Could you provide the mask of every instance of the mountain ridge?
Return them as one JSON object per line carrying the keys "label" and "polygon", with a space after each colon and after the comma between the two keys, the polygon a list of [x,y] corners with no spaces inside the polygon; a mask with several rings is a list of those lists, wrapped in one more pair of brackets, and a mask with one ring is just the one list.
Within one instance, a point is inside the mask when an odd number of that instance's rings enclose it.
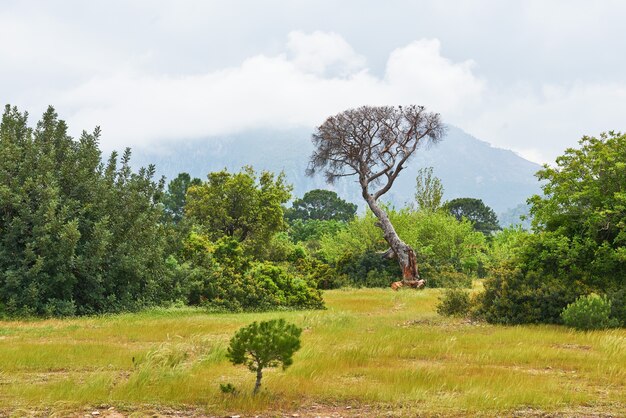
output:
{"label": "mountain ridge", "polygon": [[[322,176],[306,177],[305,172],[313,146],[310,139],[313,129],[300,128],[285,130],[253,130],[234,134],[176,143],[161,149],[138,149],[134,151],[133,166],[144,166],[151,163],[156,164],[157,174],[165,176],[169,180],[184,171],[203,180],[209,172],[224,169],[235,171],[246,165],[262,170],[285,173],[288,182],[294,185],[294,196],[302,196],[306,191],[316,188],[333,189],[343,198],[364,207],[358,185],[350,178],[342,179],[333,185],[326,184]],[[448,125],[447,133],[441,142],[418,149],[390,191],[385,196],[385,200],[392,205],[400,206],[413,201],[416,174],[420,168],[432,166],[435,175],[441,179],[444,187],[444,198],[469,197],[479,198],[499,213],[518,206],[532,195],[540,192],[540,184],[533,175],[542,166],[524,159],[512,151],[495,147],[470,135],[456,127]]]}

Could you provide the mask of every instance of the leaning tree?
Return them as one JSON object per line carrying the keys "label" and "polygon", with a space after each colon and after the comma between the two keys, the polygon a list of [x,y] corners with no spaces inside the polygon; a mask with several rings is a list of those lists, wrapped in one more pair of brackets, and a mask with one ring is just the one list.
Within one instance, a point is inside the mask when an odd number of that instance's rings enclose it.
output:
{"label": "leaning tree", "polygon": [[329,118],[317,128],[312,138],[315,149],[311,157],[307,171],[308,176],[321,171],[329,184],[342,177],[357,176],[363,197],[378,220],[377,224],[381,229],[393,256],[397,259],[403,273],[403,284],[414,286],[421,286],[414,250],[400,239],[387,214],[378,203],[379,198],[390,190],[398,176],[418,147],[426,142],[439,141],[445,133],[445,128],[441,121],[439,114],[427,112],[423,106],[412,105],[407,107],[394,107],[390,106],[376,107],[368,106],[347,110]]}

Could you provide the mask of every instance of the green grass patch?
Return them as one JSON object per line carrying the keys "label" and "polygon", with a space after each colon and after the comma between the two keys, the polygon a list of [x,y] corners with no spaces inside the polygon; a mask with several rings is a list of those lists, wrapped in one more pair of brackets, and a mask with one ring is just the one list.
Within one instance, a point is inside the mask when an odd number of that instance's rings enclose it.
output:
{"label": "green grass patch", "polygon": [[[441,317],[436,313],[439,291],[352,289],[325,292],[327,310],[264,313],[210,314],[198,309],[159,309],[133,314],[59,320],[0,322],[0,411],[77,411],[108,404],[131,412],[166,410],[173,408],[217,414],[258,414],[276,411],[318,414],[318,408],[371,416],[424,414],[459,415],[474,414],[499,415],[520,411],[583,413],[597,411],[618,414],[626,409],[626,330],[579,332],[557,326],[497,326]],[[296,353],[293,365],[285,371],[267,370],[260,396],[249,396],[255,379],[246,368],[232,366],[225,358],[227,342],[237,329],[251,322],[281,317],[303,328],[302,349]],[[222,394],[218,384],[233,383],[239,391],[239,395]]]}

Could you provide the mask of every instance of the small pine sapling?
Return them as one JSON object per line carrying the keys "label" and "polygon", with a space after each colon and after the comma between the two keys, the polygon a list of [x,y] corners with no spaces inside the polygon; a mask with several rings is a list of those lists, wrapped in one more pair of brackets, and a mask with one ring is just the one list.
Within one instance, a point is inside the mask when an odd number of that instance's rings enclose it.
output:
{"label": "small pine sapling", "polygon": [[255,322],[238,330],[231,340],[227,352],[227,358],[235,365],[244,364],[253,372],[256,372],[256,381],[253,394],[257,394],[261,386],[262,373],[264,368],[282,366],[283,370],[293,363],[293,355],[300,347],[300,337],[302,330],[293,324],[289,324],[283,319],[276,319],[268,321]]}

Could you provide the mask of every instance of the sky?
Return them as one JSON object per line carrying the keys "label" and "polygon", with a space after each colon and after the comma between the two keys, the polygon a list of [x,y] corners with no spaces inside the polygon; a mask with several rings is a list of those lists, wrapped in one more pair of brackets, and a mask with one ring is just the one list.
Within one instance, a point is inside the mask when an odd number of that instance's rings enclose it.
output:
{"label": "sky", "polygon": [[528,0],[524,1],[276,0],[224,1],[97,0],[0,1],[0,102],[28,110],[33,124],[49,104],[68,122],[72,136],[101,125],[104,151],[125,147],[150,148],[258,129],[286,129],[318,126],[329,116],[360,105],[421,105],[441,114],[442,119],[495,146],[511,149],[533,162],[550,163],[568,147],[574,147],[583,135],[597,135],[605,130],[626,131],[626,37],[622,31],[626,15],[626,1]]}

